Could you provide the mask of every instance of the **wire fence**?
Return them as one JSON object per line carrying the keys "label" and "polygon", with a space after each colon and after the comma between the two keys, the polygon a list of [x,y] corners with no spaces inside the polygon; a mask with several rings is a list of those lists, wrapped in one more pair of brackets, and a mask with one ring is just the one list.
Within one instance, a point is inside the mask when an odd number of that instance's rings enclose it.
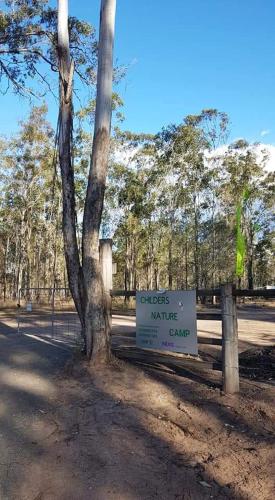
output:
{"label": "wire fence", "polygon": [[20,290],[17,315],[17,329],[19,334],[26,334],[30,335],[41,336],[63,342],[81,343],[81,326],[70,292],[68,288],[29,288]]}

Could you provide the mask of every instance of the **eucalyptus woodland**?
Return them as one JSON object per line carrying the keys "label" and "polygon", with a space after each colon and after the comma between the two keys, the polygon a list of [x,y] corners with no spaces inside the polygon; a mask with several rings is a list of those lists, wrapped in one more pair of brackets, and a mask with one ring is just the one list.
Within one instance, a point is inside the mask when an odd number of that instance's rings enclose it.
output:
{"label": "eucalyptus woodland", "polygon": [[[204,132],[198,125],[190,124],[189,118],[178,125],[170,126],[157,135],[137,134],[116,130],[112,137],[105,205],[101,227],[101,236],[114,238],[114,259],[117,264],[117,273],[114,277],[114,288],[130,290],[135,289],[215,287],[226,281],[232,281],[243,287],[259,287],[274,283],[274,174],[266,170],[266,154],[264,150],[260,156],[258,146],[240,141],[222,149],[209,147]],[[61,178],[55,166],[55,134],[46,119],[46,105],[32,108],[29,118],[20,125],[19,132],[9,139],[2,138],[0,145],[0,178],[1,186],[0,209],[0,244],[1,294],[3,299],[16,298],[20,287],[39,287],[68,286],[62,238],[62,211]],[[86,182],[92,135],[78,127],[73,141],[76,231],[77,247],[81,248],[82,227],[81,220],[85,203]],[[236,277],[236,210],[245,190],[246,194],[242,207],[241,229],[245,239],[246,251],[243,276]]]}
{"label": "eucalyptus woodland", "polygon": [[[267,153],[263,150],[259,156],[258,146],[242,141],[222,147],[228,138],[229,118],[216,110],[203,110],[200,115],[187,116],[180,125],[170,125],[155,136],[148,137],[126,134],[120,136],[127,145],[128,155],[120,154],[121,162],[113,161],[110,168],[108,195],[110,202],[109,219],[116,213],[116,229],[114,239],[116,246],[115,258],[118,264],[118,272],[115,281],[116,287],[128,289],[133,288],[205,288],[216,287],[228,280],[246,288],[261,287],[274,282],[274,174],[266,170]],[[245,266],[241,277],[236,276],[236,211],[244,190],[248,193],[243,209],[241,224],[246,247]]]}
{"label": "eucalyptus woodland", "polygon": [[54,287],[63,286],[67,281],[63,251],[61,225],[61,201],[60,184],[53,168],[54,146],[54,131],[46,119],[47,106],[43,105],[32,109],[26,122],[21,122],[19,132],[13,137],[8,140],[2,140],[0,173],[1,191],[0,203],[1,259],[1,286],[3,299],[10,298],[17,299],[20,288]]}

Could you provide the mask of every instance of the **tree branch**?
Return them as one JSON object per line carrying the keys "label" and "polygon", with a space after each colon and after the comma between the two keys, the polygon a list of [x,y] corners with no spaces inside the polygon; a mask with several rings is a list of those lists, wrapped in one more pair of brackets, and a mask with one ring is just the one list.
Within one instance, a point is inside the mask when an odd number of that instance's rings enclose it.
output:
{"label": "tree branch", "polygon": [[37,49],[18,48],[16,49],[5,49],[0,50],[0,55],[3,54],[19,54],[26,53],[33,54],[38,56],[50,65],[52,70],[56,72],[58,71],[58,70],[57,66],[54,65],[50,59],[49,59],[42,53]]}
{"label": "tree branch", "polygon": [[36,94],[32,92],[32,90],[25,87],[16,81],[16,80],[12,75],[8,69],[3,63],[0,59],[0,67],[3,73],[5,74],[9,81],[11,81],[13,85],[17,91],[21,96],[26,96],[24,95],[29,94],[33,96],[33,97],[37,97],[37,95]]}

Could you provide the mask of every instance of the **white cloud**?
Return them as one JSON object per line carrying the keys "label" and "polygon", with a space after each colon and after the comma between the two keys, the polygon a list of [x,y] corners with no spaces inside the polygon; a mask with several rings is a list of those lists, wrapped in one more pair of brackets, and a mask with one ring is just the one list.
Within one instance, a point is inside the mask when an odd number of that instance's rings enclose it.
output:
{"label": "white cloud", "polygon": [[270,172],[274,172],[275,170],[275,146],[271,144],[264,144],[262,143],[255,146],[258,155],[261,157],[266,153],[267,153],[268,157],[266,161],[265,168],[266,171]]}
{"label": "white cloud", "polygon": [[[261,143],[250,144],[248,147],[249,150],[254,151],[258,160],[261,161],[265,158],[264,171],[269,172],[275,172],[275,145],[261,142]],[[120,163],[130,168],[137,168],[136,156],[140,148],[138,147],[127,148],[123,147],[117,148],[114,152],[113,158],[115,162]],[[216,158],[219,156],[223,156],[228,150],[229,145],[225,144],[212,151],[205,151],[205,155],[206,159]],[[150,168],[151,162],[149,157],[146,159],[144,159],[144,166]]]}
{"label": "white cloud", "polygon": [[[262,143],[255,144],[249,145],[249,149],[255,151],[257,157],[260,161],[267,156],[265,160],[264,170],[267,172],[275,172],[275,145]],[[209,153],[206,152],[206,157],[211,158],[221,155],[225,154],[228,149],[228,145],[224,145],[217,148],[216,150]]]}
{"label": "white cloud", "polygon": [[260,136],[263,137],[270,134],[271,131],[268,129],[264,130],[263,129],[260,133]]}

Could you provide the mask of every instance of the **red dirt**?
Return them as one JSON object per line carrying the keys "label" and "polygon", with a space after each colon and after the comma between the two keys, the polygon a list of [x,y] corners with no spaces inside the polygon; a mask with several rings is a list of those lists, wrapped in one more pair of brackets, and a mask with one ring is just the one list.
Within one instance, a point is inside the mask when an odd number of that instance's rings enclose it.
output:
{"label": "red dirt", "polygon": [[85,500],[190,499],[194,500],[209,499],[269,500],[273,498],[274,476],[272,467],[274,438],[272,433],[274,414],[271,408],[271,401],[275,391],[267,385],[243,382],[241,396],[224,396],[219,390],[198,381],[192,376],[184,378],[161,370],[145,370],[122,363],[111,368],[93,372],[83,363],[70,366],[68,376],[57,379],[58,411],[48,414],[42,414],[40,419],[44,424],[43,453],[30,464],[22,464],[24,476],[11,498],[23,500],[67,500],[72,499]]}

